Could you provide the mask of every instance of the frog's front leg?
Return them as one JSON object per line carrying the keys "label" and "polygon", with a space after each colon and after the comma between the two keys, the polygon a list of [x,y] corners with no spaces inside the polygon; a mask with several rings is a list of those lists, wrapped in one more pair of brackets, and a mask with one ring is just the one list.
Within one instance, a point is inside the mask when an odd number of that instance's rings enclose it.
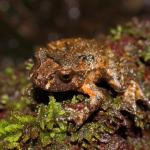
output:
{"label": "frog's front leg", "polygon": [[[76,109],[68,107],[67,110],[71,111],[70,112],[70,120],[76,122],[74,123],[78,126],[81,126],[89,117],[91,114],[100,108],[101,104],[106,98],[105,94],[104,94],[105,92],[96,86],[94,83],[85,81],[85,82],[80,89],[83,93],[88,95],[89,97],[86,101],[81,104],[81,103],[75,105],[77,105]],[[78,105],[83,106],[81,110],[81,106],[79,110],[79,108]]]}
{"label": "frog's front leg", "polygon": [[[122,95],[123,107],[123,109],[133,112],[136,114],[137,110],[137,101],[140,100],[144,103],[149,110],[150,108],[150,102],[145,96],[142,89],[137,81],[135,81],[131,78],[129,78],[127,70],[126,71],[124,66],[122,69],[124,71],[120,72],[114,67],[110,68],[109,67],[106,69],[105,78],[105,79],[107,82],[114,90]],[[119,70],[121,70],[120,68]]]}
{"label": "frog's front leg", "polygon": [[124,76],[120,74],[120,78],[123,80],[118,80],[118,78],[117,73],[116,75],[114,71],[113,74],[110,70],[107,74],[107,77],[110,76],[107,79],[108,84],[116,91],[119,93],[122,93],[122,99],[124,103],[123,104],[123,109],[125,109],[131,111],[135,113],[137,112],[137,101],[140,100],[144,103],[144,105],[150,109],[150,103],[149,101],[145,96],[142,89],[138,83],[138,82],[135,81],[131,79],[124,78]]}
{"label": "frog's front leg", "polygon": [[123,104],[123,109],[125,109],[131,111],[135,113],[137,112],[137,101],[140,100],[150,109],[150,103],[149,101],[145,96],[142,89],[138,83],[138,82],[135,81],[131,79],[125,78],[125,76],[123,76],[120,72],[120,80],[118,80],[119,78],[118,74],[114,71],[112,73],[112,70],[108,70],[107,73],[107,79],[106,79],[108,83],[113,89],[119,93],[122,93],[122,99],[124,103]]}

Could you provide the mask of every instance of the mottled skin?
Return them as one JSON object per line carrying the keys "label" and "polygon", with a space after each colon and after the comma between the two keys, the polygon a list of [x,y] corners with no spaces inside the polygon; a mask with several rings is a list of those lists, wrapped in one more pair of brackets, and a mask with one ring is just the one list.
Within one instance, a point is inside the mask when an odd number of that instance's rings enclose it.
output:
{"label": "mottled skin", "polygon": [[124,64],[125,60],[118,60],[110,48],[102,47],[102,44],[93,39],[92,40],[79,38],[75,38],[73,39],[65,39],[48,43],[46,47],[40,48],[35,51],[35,64],[31,72],[30,76],[32,81],[35,86],[47,91],[52,92],[59,92],[72,91],[72,90],[81,92],[88,95],[89,99],[85,101],[82,109],[75,109],[67,107],[65,109],[71,112],[70,120],[74,121],[78,126],[82,125],[85,120],[95,111],[100,108],[101,104],[107,97],[104,91],[95,85],[101,80],[105,80],[111,88],[112,87],[117,93],[123,93],[123,101],[127,101],[126,102],[132,110],[136,112],[136,100],[141,99],[147,101],[145,97],[139,84],[134,79],[133,69]]}

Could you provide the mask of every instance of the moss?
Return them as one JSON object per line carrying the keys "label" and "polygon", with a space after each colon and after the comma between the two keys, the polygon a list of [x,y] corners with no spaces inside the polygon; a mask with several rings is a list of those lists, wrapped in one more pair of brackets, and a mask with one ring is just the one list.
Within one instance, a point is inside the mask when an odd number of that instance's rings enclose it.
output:
{"label": "moss", "polygon": [[23,133],[23,127],[24,129],[26,125],[32,122],[32,124],[35,120],[35,118],[33,116],[20,114],[19,112],[17,113],[13,113],[9,119],[7,120],[0,120],[0,143],[2,143],[4,149],[4,147],[8,149],[13,149],[15,148],[20,149],[20,139]]}
{"label": "moss", "polygon": [[25,96],[18,97],[20,98],[18,101],[18,98],[16,99],[11,100],[11,97],[8,95],[5,94],[1,96],[1,101],[0,101],[2,105],[9,109],[9,110],[14,111],[21,111],[25,109],[26,107],[32,103],[32,101],[29,97]]}
{"label": "moss", "polygon": [[4,106],[5,105],[9,102],[9,96],[7,94],[3,94],[1,97],[1,102]]}
{"label": "moss", "polygon": [[29,60],[25,62],[26,70],[30,71],[33,67],[33,61],[34,60],[30,59]]}
{"label": "moss", "polygon": [[118,25],[115,29],[111,29],[110,32],[112,36],[113,39],[115,40],[119,40],[121,38],[123,31],[123,27],[120,25]]}
{"label": "moss", "polygon": [[150,46],[147,46],[145,50],[140,53],[140,55],[143,59],[145,62],[149,62],[150,60]]}
{"label": "moss", "polygon": [[74,104],[79,103],[77,102],[81,102],[86,98],[82,95],[74,95],[72,99],[71,98],[71,103]]}
{"label": "moss", "polygon": [[4,71],[5,74],[13,80],[16,80],[16,75],[15,77],[14,69],[11,67],[7,67]]}
{"label": "moss", "polygon": [[92,142],[96,141],[100,141],[101,137],[104,133],[112,134],[113,132],[113,130],[104,123],[97,121],[99,122],[88,123],[83,126],[78,132],[72,134],[71,139],[72,142],[76,142],[81,143],[84,145],[84,142],[85,140],[90,143],[90,142],[94,141]]}
{"label": "moss", "polygon": [[22,136],[22,132],[17,132],[13,133],[13,134],[8,136],[4,138],[4,140],[7,144],[8,145],[8,149],[13,149],[14,148],[21,149],[19,145],[19,142],[18,142],[21,136]]}
{"label": "moss", "polygon": [[55,138],[55,141],[59,142],[65,139],[66,135],[67,127],[67,122],[65,120],[65,112],[62,110],[61,105],[59,102],[58,104],[54,98],[55,97],[50,97],[50,101],[47,107],[43,105],[39,106],[38,111],[37,122],[38,122],[40,127],[42,131],[40,137],[42,143],[45,147],[47,144],[47,143],[51,143]]}
{"label": "moss", "polygon": [[27,77],[26,70],[25,72],[24,67],[21,66],[18,70],[18,68],[15,69],[14,67],[7,67],[1,72],[0,73],[0,79],[1,77],[0,84],[0,105],[4,108],[2,109],[7,109],[7,111],[18,111],[22,112],[24,110],[30,105],[33,103],[34,103],[31,99],[27,94],[27,87],[28,89],[31,85],[31,83],[27,80],[26,75]]}
{"label": "moss", "polygon": [[56,122],[57,125],[62,131],[65,130],[65,126],[64,125],[60,120],[56,120],[56,118],[62,119],[64,118],[60,118],[66,113],[61,109],[61,104],[55,102],[57,101],[53,98],[55,97],[50,97],[50,101],[48,105],[49,106],[41,105],[39,106],[38,111],[38,117],[37,119],[39,122],[41,129],[49,129],[49,130],[53,129],[53,128]]}
{"label": "moss", "polygon": [[144,85],[145,89],[145,93],[148,98],[150,99],[150,84],[149,83],[145,83]]}
{"label": "moss", "polygon": [[[61,107],[61,104],[56,102],[56,100],[52,97],[50,97],[50,101],[48,105],[47,106],[41,105],[38,108],[37,113],[38,111],[37,116],[23,114],[17,111],[13,111],[8,119],[9,120],[1,120],[0,123],[0,140],[4,139],[5,147],[10,148],[17,148],[20,141],[21,136],[22,137],[22,141],[25,142],[31,139],[38,138],[42,145],[44,147],[48,145],[52,142],[55,141],[59,142],[64,140],[66,136],[67,127],[67,123],[64,116],[65,114]],[[30,132],[29,133],[25,130],[29,130]]]}

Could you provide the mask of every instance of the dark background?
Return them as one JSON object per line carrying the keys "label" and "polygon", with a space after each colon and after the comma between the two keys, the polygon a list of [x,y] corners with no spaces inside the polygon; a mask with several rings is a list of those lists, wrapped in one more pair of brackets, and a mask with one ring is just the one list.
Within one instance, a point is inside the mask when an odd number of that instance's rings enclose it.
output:
{"label": "dark background", "polygon": [[133,17],[148,18],[150,14],[150,0],[0,0],[0,61],[4,64],[9,64],[19,62],[28,58],[32,57],[34,46],[42,45],[48,41],[68,37],[75,37],[79,36],[86,37],[94,37],[100,34],[109,32],[110,28],[114,27],[116,24],[121,23],[128,21]]}

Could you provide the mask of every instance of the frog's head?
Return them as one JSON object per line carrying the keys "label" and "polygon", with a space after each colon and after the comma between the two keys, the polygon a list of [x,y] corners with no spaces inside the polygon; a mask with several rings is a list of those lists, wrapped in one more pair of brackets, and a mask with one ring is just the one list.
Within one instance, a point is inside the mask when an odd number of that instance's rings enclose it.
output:
{"label": "frog's head", "polygon": [[84,56],[82,55],[78,56],[78,59],[76,59],[77,55],[75,54],[79,53],[76,51],[74,54],[74,49],[73,45],[81,39],[79,39],[72,41],[71,39],[68,44],[68,40],[63,40],[49,43],[47,47],[43,48],[39,48],[35,53],[35,63],[30,75],[32,81],[35,86],[41,88],[50,92],[61,92],[65,91],[76,90],[81,87],[84,81],[87,74],[87,68],[87,64],[83,62]]}

